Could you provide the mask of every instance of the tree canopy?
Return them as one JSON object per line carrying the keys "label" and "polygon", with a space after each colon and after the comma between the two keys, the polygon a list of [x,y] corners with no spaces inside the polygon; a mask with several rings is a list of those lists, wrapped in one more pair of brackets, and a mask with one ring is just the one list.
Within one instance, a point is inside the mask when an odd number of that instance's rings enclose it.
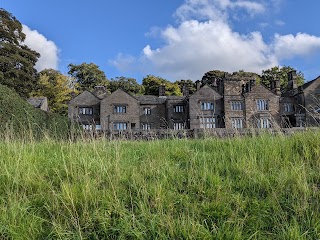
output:
{"label": "tree canopy", "polygon": [[[286,89],[288,85],[288,73],[293,70],[295,71],[297,70],[289,66],[284,66],[282,67],[276,66],[269,69],[262,71],[261,80],[266,86],[269,86],[271,81],[275,79],[279,79],[280,81],[281,90],[282,89]],[[298,85],[302,85],[304,82],[304,76],[302,72],[301,71],[297,71],[297,83]]]}
{"label": "tree canopy", "polygon": [[45,69],[39,73],[39,86],[37,90],[32,94],[35,96],[43,96],[47,97],[50,111],[53,112],[59,113],[63,115],[67,115],[67,110],[68,108],[67,103],[71,98],[71,92],[73,91],[69,86],[69,77],[62,74],[59,71],[51,69]]}
{"label": "tree canopy", "polygon": [[144,87],[141,85],[137,83],[136,79],[132,78],[129,78],[121,76],[122,77],[116,77],[115,79],[111,79],[109,84],[109,88],[110,92],[113,92],[120,88],[126,92],[138,95],[142,95],[144,92]]}
{"label": "tree canopy", "polygon": [[27,97],[36,87],[38,78],[36,69],[34,68],[37,61],[40,56],[40,54],[23,44],[26,35],[22,31],[22,25],[12,14],[1,8],[0,9],[0,83],[5,85],[15,90],[20,96]]}
{"label": "tree canopy", "polygon": [[158,96],[159,94],[159,86],[160,86],[164,85],[166,90],[165,93],[166,95],[170,95],[181,96],[182,94],[180,87],[177,83],[173,83],[167,80],[160,77],[157,77],[153,75],[147,75],[142,81],[142,86],[144,87],[146,96],[147,95],[154,95]]}
{"label": "tree canopy", "polygon": [[92,91],[93,91],[95,86],[102,85],[107,87],[109,83],[104,72],[98,68],[100,67],[93,63],[83,63],[79,65],[69,64],[68,67],[69,69],[68,74],[70,75],[76,80],[77,84],[75,85],[76,89],[80,91],[81,92],[85,90]]}

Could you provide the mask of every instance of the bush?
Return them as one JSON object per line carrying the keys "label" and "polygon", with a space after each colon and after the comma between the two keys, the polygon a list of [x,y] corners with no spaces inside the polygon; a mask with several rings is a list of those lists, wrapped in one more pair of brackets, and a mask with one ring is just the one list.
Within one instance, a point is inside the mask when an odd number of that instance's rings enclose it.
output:
{"label": "bush", "polygon": [[50,136],[52,138],[67,138],[69,133],[70,127],[70,123],[66,117],[36,109],[19,96],[14,90],[10,89],[6,86],[0,85],[0,123],[4,131],[0,132],[1,138],[10,136],[15,138],[18,137],[25,137],[26,134],[29,137],[38,139],[46,136]]}

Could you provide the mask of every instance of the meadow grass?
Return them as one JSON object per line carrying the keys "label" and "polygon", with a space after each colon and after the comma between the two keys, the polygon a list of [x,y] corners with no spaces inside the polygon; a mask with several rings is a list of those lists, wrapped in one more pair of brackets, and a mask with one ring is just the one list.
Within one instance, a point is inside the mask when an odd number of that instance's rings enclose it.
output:
{"label": "meadow grass", "polygon": [[320,132],[314,131],[295,134],[291,136],[278,135],[274,136],[267,134],[250,138],[210,139],[187,140],[183,139],[162,140],[149,142],[141,141],[109,141],[103,140],[55,141],[48,138],[40,141],[26,141],[10,139],[0,141],[0,239],[320,239]]}

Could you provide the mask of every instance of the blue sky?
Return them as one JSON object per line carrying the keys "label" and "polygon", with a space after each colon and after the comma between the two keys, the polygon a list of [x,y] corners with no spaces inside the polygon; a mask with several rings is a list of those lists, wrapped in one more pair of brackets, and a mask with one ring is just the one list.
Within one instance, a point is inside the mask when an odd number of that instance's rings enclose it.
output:
{"label": "blue sky", "polygon": [[320,0],[163,0],[159,1],[135,0],[121,0],[113,1],[95,0],[91,1],[51,0],[46,1],[34,0],[2,0],[0,6],[13,14],[24,26],[24,31],[27,35],[26,44],[42,54],[36,69],[53,68],[67,74],[67,64],[95,63],[104,71],[109,79],[122,76],[136,78],[139,83],[145,75],[152,74],[173,81],[180,79],[200,80],[205,72],[216,69],[230,72],[241,70],[257,72],[275,66],[289,65],[304,73],[306,80],[311,80],[320,75],[320,28],[317,23],[318,10],[320,6]]}

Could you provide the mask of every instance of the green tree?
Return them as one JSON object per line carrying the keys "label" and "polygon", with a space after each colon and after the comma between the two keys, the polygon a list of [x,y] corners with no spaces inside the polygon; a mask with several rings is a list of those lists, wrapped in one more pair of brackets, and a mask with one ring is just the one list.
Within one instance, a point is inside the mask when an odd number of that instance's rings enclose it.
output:
{"label": "green tree", "polygon": [[36,89],[38,78],[36,69],[34,68],[37,61],[40,56],[40,54],[23,44],[26,36],[22,31],[22,25],[12,14],[1,8],[0,9],[0,83],[5,85],[13,89],[21,96],[28,97],[32,90]]}
{"label": "green tree", "polygon": [[[275,79],[279,79],[280,81],[281,90],[282,89],[286,89],[288,85],[288,73],[291,71],[295,70],[295,69],[289,66],[282,66],[284,67],[275,66],[270,69],[264,70],[262,71],[261,80],[266,86],[270,86],[270,82]],[[297,83],[298,85],[302,85],[304,82],[304,76],[302,72],[301,71],[297,71]]]}
{"label": "green tree", "polygon": [[177,83],[173,83],[167,80],[160,77],[157,77],[153,75],[147,75],[144,79],[143,77],[142,86],[144,87],[146,96],[147,95],[154,95],[158,96],[159,94],[159,86],[160,86],[164,85],[166,90],[165,94],[169,96],[171,95],[180,96],[182,95],[182,93],[180,89],[180,87]]}
{"label": "green tree", "polygon": [[182,93],[183,89],[184,84],[185,85],[187,86],[189,90],[189,94],[194,94],[192,93],[196,92],[196,83],[193,81],[189,79],[190,80],[178,80],[173,83],[180,85],[179,86]]}
{"label": "green tree", "polygon": [[125,91],[130,93],[138,95],[142,95],[144,93],[144,89],[143,86],[137,83],[136,79],[132,78],[129,78],[121,76],[122,77],[116,77],[116,79],[111,79],[109,84],[109,88],[108,88],[110,92],[113,92],[120,88]]}
{"label": "green tree", "polygon": [[71,93],[73,90],[69,87],[70,83],[69,81],[69,77],[62,74],[58,71],[51,69],[45,69],[39,73],[39,86],[36,92],[33,93],[34,96],[43,96],[47,97],[50,111],[58,113],[62,115],[67,115],[67,111],[68,107],[67,104],[71,97]]}
{"label": "green tree", "polygon": [[98,68],[100,67],[93,63],[86,64],[88,63],[83,63],[79,65],[69,64],[68,67],[69,69],[68,74],[74,78],[75,79],[76,79],[77,84],[75,85],[77,90],[81,92],[85,90],[92,91],[93,91],[95,86],[99,85],[108,86],[109,82],[106,77],[105,73],[101,70]]}

